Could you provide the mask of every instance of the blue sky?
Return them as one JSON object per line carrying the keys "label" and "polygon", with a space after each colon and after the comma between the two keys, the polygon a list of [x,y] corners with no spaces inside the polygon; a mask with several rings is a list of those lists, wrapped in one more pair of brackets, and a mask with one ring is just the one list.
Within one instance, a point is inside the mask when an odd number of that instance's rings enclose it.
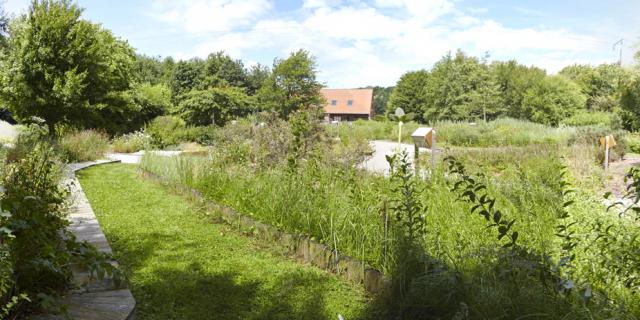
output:
{"label": "blue sky", "polygon": [[[298,48],[309,49],[318,61],[319,79],[330,87],[356,87],[370,85],[393,85],[403,72],[430,67],[446,53],[459,48],[470,54],[479,56],[487,52],[492,60],[515,59],[525,64],[540,66],[553,74],[567,64],[617,62],[618,52],[612,50],[612,43],[624,37],[623,63],[629,64],[640,40],[640,0],[537,0],[510,1],[450,0],[300,0],[295,1],[249,0],[76,0],[85,9],[83,17],[111,29],[116,36],[128,41],[140,53],[157,56],[171,56],[184,59],[222,50],[250,65],[256,63],[271,64],[275,57],[284,57]],[[29,0],[5,0],[5,8],[12,13],[24,12]]]}

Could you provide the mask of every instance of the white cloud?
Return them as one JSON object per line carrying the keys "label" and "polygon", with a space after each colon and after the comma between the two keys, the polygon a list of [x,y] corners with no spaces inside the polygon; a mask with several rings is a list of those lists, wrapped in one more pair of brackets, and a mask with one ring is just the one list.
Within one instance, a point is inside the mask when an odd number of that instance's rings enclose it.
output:
{"label": "white cloud", "polygon": [[[488,51],[493,59],[516,59],[526,64],[534,64],[554,72],[566,65],[577,62],[602,62],[601,55],[596,59],[594,53],[602,52],[602,39],[576,34],[564,29],[512,28],[482,16],[486,11],[458,10],[450,0],[377,0],[369,4],[355,0],[305,0],[296,16],[268,17],[262,13],[271,7],[264,0],[248,0],[242,7],[220,6],[221,1],[193,1],[189,4],[174,4],[163,2],[174,10],[158,10],[164,14],[155,17],[175,26],[188,17],[196,20],[181,25],[187,34],[213,30],[230,30],[221,34],[204,37],[193,53],[203,57],[214,51],[224,50],[236,58],[250,59],[269,64],[273,57],[257,57],[263,52],[280,52],[281,58],[300,48],[308,49],[319,60],[319,79],[331,87],[356,87],[368,85],[393,85],[403,72],[423,68],[429,68],[444,55],[459,48],[472,55],[478,56]],[[226,16],[220,20],[205,18],[206,14],[198,11],[216,12],[214,16]]]}
{"label": "white cloud", "polygon": [[185,31],[194,33],[203,32],[223,32],[250,25],[271,8],[271,3],[266,0],[245,0],[241,1],[221,0],[189,0],[183,1],[161,0],[155,0],[152,7],[151,15],[157,19],[172,25],[182,27]]}

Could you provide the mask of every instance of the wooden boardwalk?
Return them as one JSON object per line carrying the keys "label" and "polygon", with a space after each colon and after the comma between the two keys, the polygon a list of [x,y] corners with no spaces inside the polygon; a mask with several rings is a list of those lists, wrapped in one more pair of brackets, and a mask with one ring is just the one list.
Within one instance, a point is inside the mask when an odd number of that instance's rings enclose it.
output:
{"label": "wooden boardwalk", "polygon": [[[88,270],[73,270],[73,289],[65,296],[61,298],[60,303],[66,305],[68,315],[71,319],[86,320],[119,320],[132,319],[135,306],[135,301],[129,289],[116,286],[113,280],[108,277],[102,280],[91,278]],[[70,223],[69,230],[76,236],[78,241],[86,241],[96,247],[99,251],[111,254],[111,249],[86,196],[79,182],[75,176],[76,171],[95,165],[119,161],[100,160],[89,162],[72,164],[68,165],[64,183],[71,188],[71,205],[69,217]],[[40,319],[67,319],[62,315],[44,315],[35,318]],[[111,262],[116,265],[116,261]]]}

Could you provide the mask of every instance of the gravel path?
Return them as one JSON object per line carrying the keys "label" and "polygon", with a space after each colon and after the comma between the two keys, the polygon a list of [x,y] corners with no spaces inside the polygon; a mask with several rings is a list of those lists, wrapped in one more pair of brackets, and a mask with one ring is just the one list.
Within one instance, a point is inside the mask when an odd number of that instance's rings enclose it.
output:
{"label": "gravel path", "polygon": [[[398,142],[382,141],[375,140],[370,142],[373,152],[372,156],[363,163],[362,163],[360,167],[372,172],[379,173],[386,175],[389,173],[389,165],[386,159],[386,155],[392,155],[398,151]],[[401,151],[405,151],[409,155],[409,159],[413,164],[414,158],[414,145],[403,143],[399,146]],[[430,158],[431,150],[426,148],[420,148],[421,159],[423,162],[431,162]]]}
{"label": "gravel path", "polygon": [[[118,160],[123,163],[136,164],[140,163],[142,155],[146,152],[144,151],[140,151],[133,153],[107,153],[106,156],[109,159],[114,160]],[[179,155],[183,151],[169,151],[158,150],[154,151],[150,151],[157,155],[165,156],[169,157]]]}

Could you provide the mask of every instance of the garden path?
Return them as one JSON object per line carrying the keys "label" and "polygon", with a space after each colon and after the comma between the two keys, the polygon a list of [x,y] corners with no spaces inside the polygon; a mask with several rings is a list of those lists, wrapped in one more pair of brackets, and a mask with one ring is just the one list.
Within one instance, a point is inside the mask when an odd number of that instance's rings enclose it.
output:
{"label": "garden path", "polygon": [[[362,163],[360,167],[372,172],[385,174],[386,176],[389,172],[389,165],[386,159],[386,155],[391,155],[397,152],[398,148],[398,143],[396,142],[373,140],[375,141],[370,141],[371,148],[374,150],[372,156]],[[403,143],[400,146],[401,150],[407,152],[409,159],[413,164],[414,152],[414,145]],[[420,153],[430,153],[430,149],[420,148]],[[423,161],[430,161],[429,157],[423,157]]]}
{"label": "garden path", "polygon": [[[77,269],[73,271],[73,289],[71,293],[61,298],[59,302],[67,307],[68,316],[72,319],[83,320],[121,320],[130,319],[136,304],[135,300],[128,287],[116,286],[112,278],[106,276],[102,281],[92,277],[88,270]],[[106,238],[101,229],[97,219],[79,182],[75,175],[76,171],[99,164],[118,162],[113,160],[99,160],[95,161],[69,164],[66,169],[64,183],[71,190],[70,199],[71,203],[69,216],[70,224],[68,228],[76,237],[78,241],[86,241],[94,246],[101,252],[111,254],[112,250]],[[43,315],[35,318],[49,320],[66,319],[64,315]],[[118,265],[114,260],[113,264]]]}

